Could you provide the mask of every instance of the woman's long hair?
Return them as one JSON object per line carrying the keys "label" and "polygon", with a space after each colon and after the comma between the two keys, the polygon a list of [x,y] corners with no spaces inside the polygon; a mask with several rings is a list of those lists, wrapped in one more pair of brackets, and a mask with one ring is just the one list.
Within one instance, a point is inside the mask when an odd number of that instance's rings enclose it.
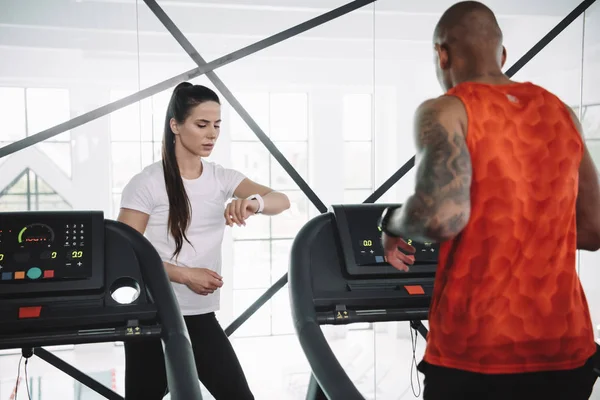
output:
{"label": "woman's long hair", "polygon": [[176,86],[171,97],[166,114],[162,147],[162,161],[164,176],[169,202],[169,208],[168,229],[175,241],[176,246],[173,255],[176,259],[182,249],[183,239],[191,244],[186,235],[186,231],[191,221],[191,206],[181,175],[175,152],[175,135],[171,129],[170,122],[173,117],[178,124],[183,124],[190,114],[194,107],[204,102],[211,101],[221,104],[218,95],[209,88],[199,85],[193,85],[187,81]]}

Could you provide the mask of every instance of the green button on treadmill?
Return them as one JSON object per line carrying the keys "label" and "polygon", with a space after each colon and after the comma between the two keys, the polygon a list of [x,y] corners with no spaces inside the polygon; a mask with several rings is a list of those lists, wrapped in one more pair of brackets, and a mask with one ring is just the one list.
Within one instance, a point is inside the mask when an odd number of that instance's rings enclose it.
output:
{"label": "green button on treadmill", "polygon": [[41,269],[37,267],[32,267],[34,268],[30,268],[27,272],[27,277],[30,279],[37,279],[41,277],[42,273]]}

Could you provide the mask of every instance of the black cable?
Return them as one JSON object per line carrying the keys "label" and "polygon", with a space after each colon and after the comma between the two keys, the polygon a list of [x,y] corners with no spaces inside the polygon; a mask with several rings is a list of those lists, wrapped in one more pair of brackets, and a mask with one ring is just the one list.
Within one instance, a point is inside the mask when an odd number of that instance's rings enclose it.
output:
{"label": "black cable", "polygon": [[[416,352],[416,348],[418,337],[418,333],[415,328],[413,334],[413,328],[409,323],[409,327],[411,336],[411,340],[413,355],[411,363],[411,372],[410,376],[411,384],[411,388],[415,397],[419,397],[421,393],[421,389],[419,377],[417,367]],[[416,375],[417,375],[418,393],[415,393],[413,375],[415,370],[417,370]]]}
{"label": "black cable", "polygon": [[23,356],[21,356],[18,366],[18,370],[15,387],[14,392],[14,398],[17,399],[18,397],[18,390],[20,378],[21,363],[23,359]]}
{"label": "black cable", "polygon": [[[27,368],[28,363],[29,359],[27,359],[26,358],[24,367],[25,375],[25,380],[28,397],[29,400],[32,400],[29,386],[29,382]],[[16,396],[15,399],[16,400]]]}

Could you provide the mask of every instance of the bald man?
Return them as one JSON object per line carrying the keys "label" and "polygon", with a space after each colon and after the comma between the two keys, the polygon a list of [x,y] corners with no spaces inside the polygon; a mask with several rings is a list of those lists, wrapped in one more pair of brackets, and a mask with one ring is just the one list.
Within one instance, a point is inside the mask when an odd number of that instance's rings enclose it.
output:
{"label": "bald man", "polygon": [[535,84],[514,82],[502,73],[507,53],[502,44],[502,34],[492,10],[479,2],[465,1],[454,5],[443,14],[435,29],[434,38],[437,76],[445,95],[425,102],[417,109],[414,122],[417,153],[417,175],[415,192],[402,207],[387,209],[380,219],[387,260],[398,269],[407,270],[412,263],[414,250],[405,240],[440,243],[439,266],[436,275],[429,319],[430,331],[424,358],[418,367],[425,377],[424,399],[545,399],[577,400],[589,398],[596,378],[593,367],[596,345],[588,306],[576,269],[576,249],[595,251],[600,248],[600,192],[597,172],[582,136],[581,126],[574,113],[553,94]]}

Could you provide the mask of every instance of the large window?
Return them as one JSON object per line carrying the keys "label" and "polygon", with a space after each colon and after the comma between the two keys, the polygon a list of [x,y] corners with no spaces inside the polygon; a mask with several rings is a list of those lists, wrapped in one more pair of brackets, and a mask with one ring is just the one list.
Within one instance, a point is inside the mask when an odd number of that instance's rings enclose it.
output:
{"label": "large window", "polygon": [[373,192],[373,137],[372,98],[371,94],[362,94],[349,94],[344,96],[343,101],[344,175],[344,203],[361,203]]}
{"label": "large window", "polygon": [[586,139],[586,143],[591,156],[597,168],[600,168],[600,104],[594,104],[594,105],[583,106],[582,125]]}
{"label": "large window", "polygon": [[0,193],[0,211],[45,211],[71,209],[70,204],[66,202],[63,198],[32,170],[26,169],[4,189]]}
{"label": "large window", "polygon": [[[0,147],[35,134],[70,119],[70,110],[69,91],[65,89],[53,88],[36,88],[0,87],[0,120],[3,124],[0,136]],[[67,176],[71,176],[71,131],[67,131],[36,145],[36,147],[45,153]]]}
{"label": "large window", "polygon": [[[111,157],[113,216],[116,217],[119,209],[122,190],[129,180],[143,168],[161,159],[161,149],[163,132],[164,118],[171,92],[166,91],[119,110],[110,114]],[[133,93],[125,90],[110,90],[110,100],[115,101]]]}
{"label": "large window", "polygon": [[587,140],[600,140],[600,103],[598,104],[583,105],[582,110],[582,126],[585,136]]}
{"label": "large window", "polygon": [[[309,202],[305,195],[233,109],[231,115],[232,159],[233,167],[255,181],[287,194],[291,203],[290,209],[274,218],[258,217],[242,229],[233,229],[234,241],[234,306],[233,311],[235,316],[240,314],[287,271],[288,257],[293,237],[309,218]],[[306,93],[241,93],[236,96],[259,125],[268,135],[282,153],[303,178],[307,181],[308,171],[308,97]],[[251,336],[294,333],[290,317],[287,292],[283,289],[236,332],[236,336]]]}
{"label": "large window", "polygon": [[[596,166],[600,166],[600,103],[598,104],[584,104],[582,108],[581,117],[581,123],[587,146],[591,156]],[[579,115],[579,107],[572,107],[578,117]]]}
{"label": "large window", "polygon": [[[373,191],[373,116],[373,104],[372,95],[368,93],[360,93],[356,94],[348,94],[343,97],[342,118],[344,149],[344,182],[343,199],[344,203],[362,203]],[[348,330],[372,329],[372,324],[368,323],[348,324]]]}

